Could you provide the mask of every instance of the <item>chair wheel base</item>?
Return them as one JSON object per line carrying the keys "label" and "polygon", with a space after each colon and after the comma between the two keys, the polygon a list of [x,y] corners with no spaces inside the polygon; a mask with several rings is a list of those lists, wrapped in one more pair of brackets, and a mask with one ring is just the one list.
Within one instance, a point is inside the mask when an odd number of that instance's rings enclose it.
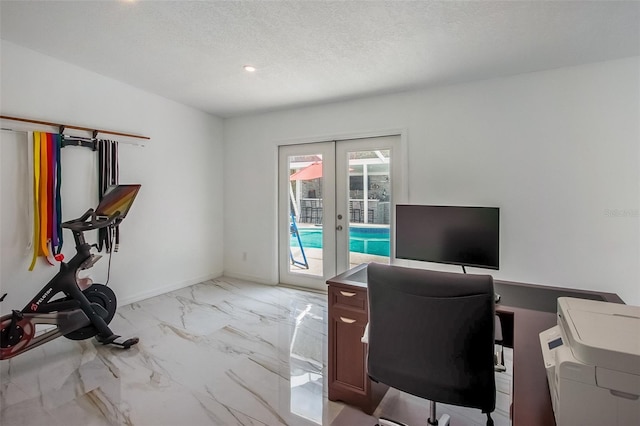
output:
{"label": "chair wheel base", "polygon": [[378,420],[377,426],[409,426],[403,423],[397,422],[393,420],[381,417]]}
{"label": "chair wheel base", "polygon": [[447,414],[443,414],[437,422],[437,425],[440,426],[449,426],[450,418],[451,417]]}
{"label": "chair wheel base", "polygon": [[[382,417],[378,419],[376,426],[409,426],[404,423],[399,422],[389,419]],[[439,419],[433,422],[429,418],[428,423],[430,425],[445,426],[449,426],[450,419],[450,415],[444,413]]]}

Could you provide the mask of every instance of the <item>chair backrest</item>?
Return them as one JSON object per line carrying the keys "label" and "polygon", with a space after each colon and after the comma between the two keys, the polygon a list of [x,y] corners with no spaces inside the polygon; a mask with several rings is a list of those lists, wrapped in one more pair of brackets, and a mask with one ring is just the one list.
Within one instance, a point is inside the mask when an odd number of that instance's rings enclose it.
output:
{"label": "chair backrest", "polygon": [[486,275],[472,275],[441,272],[372,263],[367,268],[368,280],[369,322],[368,374],[373,379],[403,391],[432,401],[480,409],[484,412],[492,412],[495,407],[494,344],[494,324],[495,306],[492,276]]}

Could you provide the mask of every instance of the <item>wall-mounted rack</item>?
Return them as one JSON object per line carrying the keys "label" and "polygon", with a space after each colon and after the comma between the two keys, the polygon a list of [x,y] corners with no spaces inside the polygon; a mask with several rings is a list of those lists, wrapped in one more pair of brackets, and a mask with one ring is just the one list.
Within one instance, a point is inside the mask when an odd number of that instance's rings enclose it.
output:
{"label": "wall-mounted rack", "polygon": [[64,129],[69,129],[92,132],[92,138],[86,138],[71,136],[63,136],[62,146],[82,146],[89,147],[95,150],[95,143],[98,134],[116,135],[131,138],[149,140],[150,138],[146,136],[132,134],[108,130],[98,129],[66,124],[30,119],[19,117],[0,115],[0,119],[30,123],[47,126],[57,127],[61,130],[59,132],[61,135]]}
{"label": "wall-mounted rack", "polygon": [[77,146],[89,148],[93,150],[93,151],[97,150],[97,132],[94,130],[92,138],[87,138],[72,136],[68,136],[63,134],[64,126],[60,126],[59,134],[61,135],[61,148],[68,146]]}

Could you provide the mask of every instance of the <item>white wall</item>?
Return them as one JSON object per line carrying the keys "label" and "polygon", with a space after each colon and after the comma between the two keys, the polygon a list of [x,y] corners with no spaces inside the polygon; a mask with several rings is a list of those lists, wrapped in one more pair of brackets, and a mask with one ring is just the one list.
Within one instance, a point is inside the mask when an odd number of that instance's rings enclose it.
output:
{"label": "white wall", "polygon": [[[1,47],[1,85],[0,110],[4,114],[145,135],[151,138],[144,148],[120,144],[120,183],[142,183],[142,188],[126,220],[122,223],[120,251],[113,255],[110,284],[123,304],[223,274],[223,194],[222,171],[223,159],[222,120],[119,82],[3,41]],[[54,275],[56,268],[46,266],[40,260],[35,271],[27,272],[31,257],[26,248],[28,237],[26,216],[26,135],[2,130],[0,137],[0,292],[10,293],[1,306],[2,312],[23,307],[39,288]],[[62,192],[64,221],[76,217],[97,204],[96,154],[85,148],[66,147],[62,152],[63,183]],[[103,259],[90,271],[96,282],[105,282],[107,261]],[[73,240],[69,231],[64,231],[67,259],[74,253]],[[2,127],[26,128],[18,123],[3,120]]]}
{"label": "white wall", "polygon": [[[225,168],[225,273],[268,283],[277,283],[277,235],[276,230],[277,144],[287,140],[329,140],[337,136],[391,129],[406,129],[408,145],[409,202],[419,203],[501,206],[501,269],[493,274],[497,279],[616,292],[628,303],[640,305],[640,126],[640,57],[528,74],[432,90],[411,92],[225,120],[225,164],[234,166]],[[242,252],[248,252],[247,261],[242,260]]]}

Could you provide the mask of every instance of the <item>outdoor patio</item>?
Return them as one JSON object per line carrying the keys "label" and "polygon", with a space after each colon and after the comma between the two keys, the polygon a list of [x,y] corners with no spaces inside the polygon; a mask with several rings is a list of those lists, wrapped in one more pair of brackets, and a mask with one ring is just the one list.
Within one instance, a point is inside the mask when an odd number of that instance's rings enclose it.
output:
{"label": "outdoor patio", "polygon": [[[312,275],[322,275],[322,260],[323,250],[316,248],[306,248],[304,249],[309,266],[309,270],[292,264],[289,269],[293,272]],[[372,262],[389,263],[389,257],[385,256],[380,256],[355,252],[350,252],[350,268],[358,265],[364,263]],[[292,247],[292,253],[295,259],[301,259],[302,257],[300,250]]]}

